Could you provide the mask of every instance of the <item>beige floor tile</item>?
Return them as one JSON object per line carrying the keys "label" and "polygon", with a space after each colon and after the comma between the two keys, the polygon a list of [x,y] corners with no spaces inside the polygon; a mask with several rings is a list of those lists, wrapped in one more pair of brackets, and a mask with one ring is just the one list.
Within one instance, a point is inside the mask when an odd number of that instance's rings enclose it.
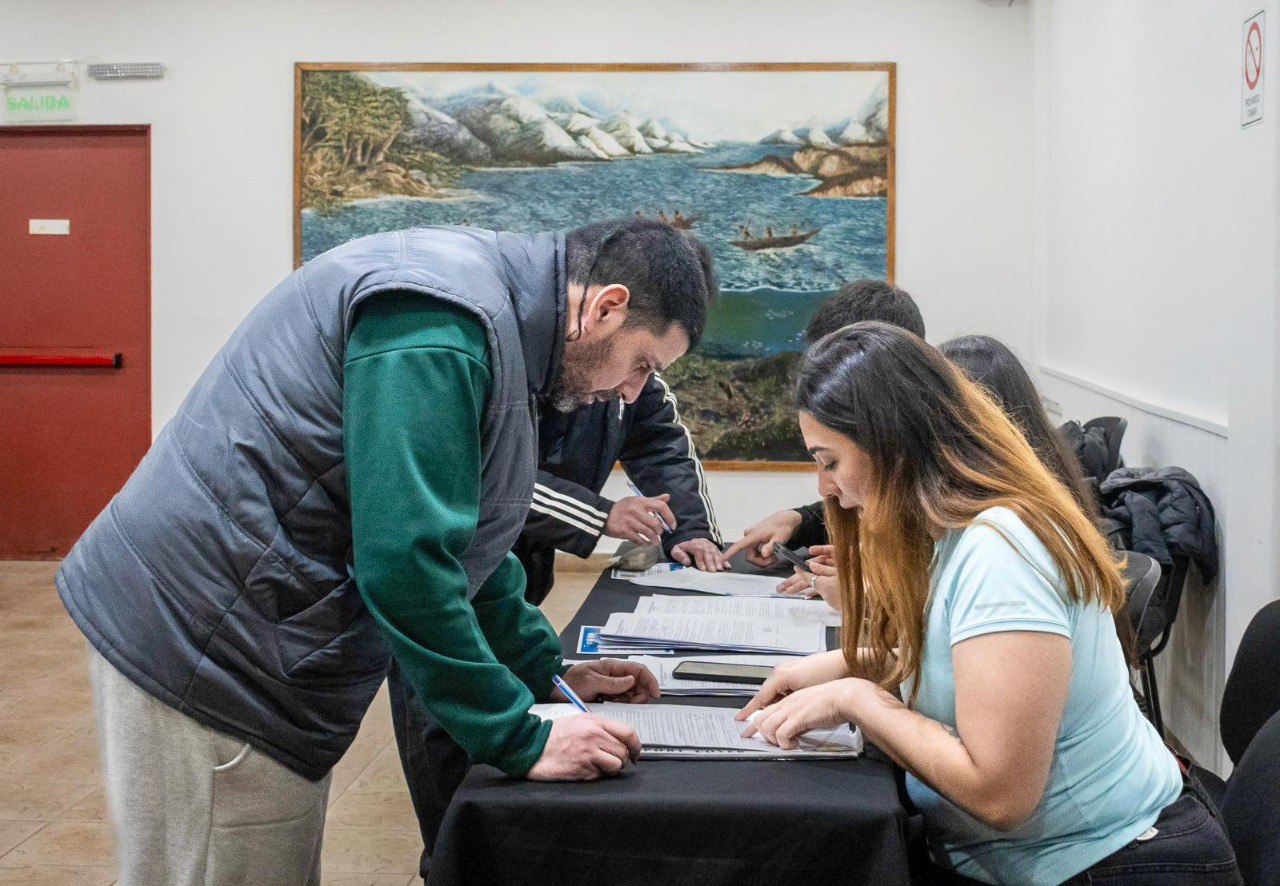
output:
{"label": "beige floor tile", "polygon": [[7,629],[5,633],[6,642],[0,649],[0,666],[5,674],[43,676],[67,667],[67,651],[61,642],[65,637],[51,636],[53,632],[46,630],[41,638],[39,628],[15,633],[14,642],[10,644]]}
{"label": "beige floor tile", "polygon": [[383,828],[416,832],[418,828],[417,821],[407,789],[388,791],[361,791],[352,789],[346,792],[340,800],[331,807],[328,813],[327,822],[330,827]]}
{"label": "beige floor tile", "polygon": [[572,571],[559,571],[556,576],[556,583],[547,598],[540,607],[557,632],[562,631],[572,619],[596,581],[597,574]]}
{"label": "beige floor tile", "polygon": [[95,732],[92,727],[83,726],[36,747],[0,769],[0,779],[10,776],[83,782],[87,786],[100,780],[100,766]]}
{"label": "beige floor tile", "polygon": [[100,784],[93,788],[88,795],[65,810],[56,815],[56,820],[63,821],[97,822],[108,822],[108,813],[105,796]]}
{"label": "beige floor tile", "polygon": [[95,866],[109,865],[114,863],[113,839],[106,823],[76,822],[52,822],[0,858],[0,866],[52,865]]}
{"label": "beige floor tile", "polygon": [[417,832],[332,827],[326,830],[322,863],[323,870],[335,873],[380,873],[410,875],[418,870],[422,846]]}
{"label": "beige floor tile", "polygon": [[384,682],[375,697],[366,714],[361,726],[362,731],[367,730],[373,734],[388,737],[393,736],[392,719],[387,684]]}
{"label": "beige floor tile", "polygon": [[384,748],[351,787],[353,791],[365,792],[408,791],[397,749],[393,742]]}
{"label": "beige floor tile", "polygon": [[0,712],[0,756],[18,757],[40,749],[77,730],[83,730],[91,725],[92,718],[69,711],[33,716],[27,716],[23,709],[26,703],[24,699]]}
{"label": "beige floor tile", "polygon": [[45,590],[55,591],[55,575],[60,564],[55,562],[33,563],[29,561],[6,561],[5,575],[0,576],[0,605],[15,604],[32,597],[33,593],[38,594],[41,602],[47,604],[60,602],[55,592],[49,597],[44,596]]}
{"label": "beige floor tile", "polygon": [[391,739],[377,735],[362,728],[355,741],[334,769],[331,783],[329,801],[331,805],[339,799],[374,761],[382,751],[392,743]]}
{"label": "beige floor tile", "polygon": [[0,866],[0,884],[21,884],[21,886],[108,886],[116,882],[116,873],[113,867],[38,866],[4,867]]}
{"label": "beige floor tile", "polygon": [[410,876],[408,880],[401,874],[354,874],[348,873],[334,874],[322,869],[322,880],[323,886],[408,886],[412,884],[420,886],[422,882],[416,874]]}
{"label": "beige floor tile", "polygon": [[50,674],[32,686],[35,697],[31,710],[40,712],[43,699],[53,699],[65,697],[82,706],[86,725],[93,725],[92,690],[87,670],[84,642],[80,641],[72,646],[71,662],[61,670]]}
{"label": "beige floor tile", "polygon": [[0,777],[0,819],[19,820],[52,820],[84,798],[93,790],[93,786],[80,782],[71,782],[27,777]]}
{"label": "beige floor tile", "polygon": [[0,820],[0,857],[4,856],[9,851],[45,826],[48,822],[40,821],[12,821]]}

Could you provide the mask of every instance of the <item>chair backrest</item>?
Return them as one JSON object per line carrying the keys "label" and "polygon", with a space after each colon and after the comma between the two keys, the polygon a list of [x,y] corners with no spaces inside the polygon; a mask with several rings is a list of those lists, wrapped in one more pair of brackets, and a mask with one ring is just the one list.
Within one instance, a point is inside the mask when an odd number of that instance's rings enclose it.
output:
{"label": "chair backrest", "polygon": [[1095,428],[1102,429],[1108,448],[1108,457],[1106,465],[1107,475],[1121,466],[1120,447],[1127,428],[1127,420],[1121,417],[1111,416],[1095,418],[1085,422],[1083,426],[1085,431]]}
{"label": "chair backrest", "polygon": [[1182,554],[1174,554],[1172,568],[1163,572],[1161,582],[1154,597],[1153,605],[1161,607],[1164,626],[1159,639],[1152,651],[1153,656],[1159,654],[1167,645],[1180,607],[1180,603],[1186,583],[1190,566],[1190,558]]}
{"label": "chair backrest", "polygon": [[1126,550],[1125,555],[1124,578],[1127,586],[1126,607],[1133,635],[1134,651],[1141,655],[1147,652],[1166,627],[1163,608],[1157,604],[1155,593],[1160,584],[1161,574],[1161,565],[1149,556]]}
{"label": "chair backrest", "polygon": [[1220,712],[1220,730],[1224,746],[1233,762],[1238,764],[1260,728],[1280,710],[1280,599],[1267,604],[1252,618],[1242,638],[1225,687]]}
{"label": "chair backrest", "polygon": [[1233,847],[1244,883],[1249,884],[1280,884],[1280,798],[1280,713],[1276,713],[1259,729],[1233,772],[1220,805],[1224,824]]}

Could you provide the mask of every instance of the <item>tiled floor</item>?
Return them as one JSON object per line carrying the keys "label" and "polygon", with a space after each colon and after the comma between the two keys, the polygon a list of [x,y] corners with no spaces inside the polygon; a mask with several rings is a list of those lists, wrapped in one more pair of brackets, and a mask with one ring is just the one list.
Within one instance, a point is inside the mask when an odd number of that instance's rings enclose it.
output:
{"label": "tiled floor", "polygon": [[[60,886],[112,884],[115,880],[112,839],[106,822],[83,640],[61,606],[53,586],[54,563],[0,562],[0,884],[56,884]],[[357,739],[334,772],[323,859],[324,883],[333,886],[398,886],[415,883],[420,841],[396,752],[384,688],[367,715]],[[595,580],[595,571],[563,571],[543,608],[558,631],[568,622]]]}

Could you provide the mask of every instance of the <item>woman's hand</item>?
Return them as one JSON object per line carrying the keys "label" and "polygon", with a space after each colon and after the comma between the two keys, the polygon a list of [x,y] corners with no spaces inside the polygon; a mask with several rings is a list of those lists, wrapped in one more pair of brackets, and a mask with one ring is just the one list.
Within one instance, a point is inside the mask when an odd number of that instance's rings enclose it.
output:
{"label": "woman's hand", "polygon": [[805,688],[839,680],[850,675],[842,650],[833,650],[826,652],[786,661],[774,667],[772,673],[756,694],[735,717],[740,721],[782,697]]}
{"label": "woman's hand", "polygon": [[876,692],[876,686],[869,681],[858,678],[848,677],[799,690],[762,709],[743,733],[745,738],[757,733],[768,742],[784,749],[795,749],[802,734],[814,729],[828,729],[853,721],[860,695]]}
{"label": "woman's hand", "polygon": [[833,608],[838,610],[840,606],[839,584],[834,559],[834,548],[830,544],[810,547],[811,558],[806,563],[813,572],[806,572],[796,567],[794,574],[781,582],[776,590],[779,594],[812,598],[820,597]]}

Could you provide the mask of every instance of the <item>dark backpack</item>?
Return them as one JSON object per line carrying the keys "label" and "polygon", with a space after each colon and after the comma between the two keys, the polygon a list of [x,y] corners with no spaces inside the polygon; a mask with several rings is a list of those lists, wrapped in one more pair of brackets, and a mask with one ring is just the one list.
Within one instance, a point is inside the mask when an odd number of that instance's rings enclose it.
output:
{"label": "dark backpack", "polygon": [[1110,447],[1104,429],[1097,427],[1084,428],[1078,421],[1068,421],[1058,429],[1070,450],[1074,452],[1082,468],[1085,479],[1096,492],[1097,488],[1109,474]]}

